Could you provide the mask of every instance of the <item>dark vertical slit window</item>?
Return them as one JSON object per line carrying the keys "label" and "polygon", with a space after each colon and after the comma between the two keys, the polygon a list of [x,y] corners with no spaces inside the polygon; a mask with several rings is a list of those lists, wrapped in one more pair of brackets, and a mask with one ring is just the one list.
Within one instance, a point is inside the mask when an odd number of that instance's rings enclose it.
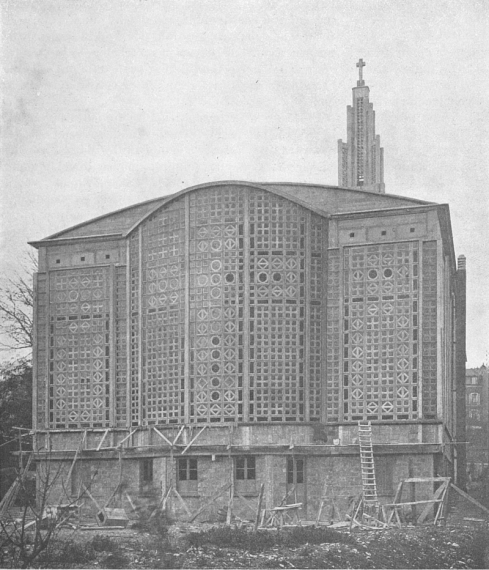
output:
{"label": "dark vertical slit window", "polygon": [[149,483],[153,482],[153,459],[145,459],[143,460],[142,461],[141,469],[142,477],[142,482],[146,484]]}
{"label": "dark vertical slit window", "polygon": [[302,484],[304,481],[304,459],[295,459],[289,458],[287,461],[287,484]]}

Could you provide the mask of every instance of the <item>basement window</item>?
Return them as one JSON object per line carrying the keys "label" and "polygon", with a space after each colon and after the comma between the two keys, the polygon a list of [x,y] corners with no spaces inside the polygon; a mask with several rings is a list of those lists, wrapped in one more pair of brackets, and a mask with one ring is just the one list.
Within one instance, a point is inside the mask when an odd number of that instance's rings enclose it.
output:
{"label": "basement window", "polygon": [[287,461],[287,484],[291,485],[304,484],[304,459],[288,458]]}
{"label": "basement window", "polygon": [[375,470],[378,494],[381,496],[390,496],[393,492],[393,460],[391,457],[381,456],[375,456]]}
{"label": "basement window", "polygon": [[415,232],[415,228],[413,227],[410,228],[410,233],[414,233]]}
{"label": "basement window", "polygon": [[177,463],[177,487],[180,494],[185,495],[192,495],[194,496],[198,494],[198,466],[196,458],[178,458]]}
{"label": "basement window", "polygon": [[146,458],[139,461],[139,480],[140,492],[142,496],[146,495],[151,496],[154,491],[154,462],[153,458]]}
{"label": "basement window", "polygon": [[83,261],[85,261],[85,256],[81,256],[80,260]]}
{"label": "basement window", "polygon": [[381,233],[382,236],[386,236],[387,235],[387,231],[386,230],[382,230]]}
{"label": "basement window", "polygon": [[235,490],[237,494],[253,496],[257,495],[256,482],[256,460],[254,456],[235,457]]}
{"label": "basement window", "polygon": [[106,259],[110,259],[110,254],[106,254],[105,257]]}
{"label": "basement window", "polygon": [[61,260],[60,259],[56,259],[56,264],[60,264],[61,262]]}
{"label": "basement window", "polygon": [[355,233],[354,232],[350,232],[349,237],[351,238],[355,237]]}
{"label": "basement window", "polygon": [[237,481],[244,480],[256,480],[256,464],[255,457],[249,456],[251,457],[237,457],[235,461],[235,467],[236,479]]}

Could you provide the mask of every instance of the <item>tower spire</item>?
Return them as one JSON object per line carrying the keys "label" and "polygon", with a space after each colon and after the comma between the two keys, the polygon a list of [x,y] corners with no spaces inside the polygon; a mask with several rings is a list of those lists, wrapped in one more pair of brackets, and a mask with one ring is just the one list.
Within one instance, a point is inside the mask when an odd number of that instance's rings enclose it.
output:
{"label": "tower spire", "polygon": [[353,87],[353,104],[347,107],[347,142],[345,143],[340,139],[338,143],[338,182],[339,186],[354,188],[381,193],[385,193],[385,186],[383,178],[383,150],[380,146],[380,136],[375,134],[375,114],[372,103],[369,102],[369,87],[365,85],[363,77],[363,68],[366,64],[361,57],[355,65],[359,70],[359,76],[356,87]]}

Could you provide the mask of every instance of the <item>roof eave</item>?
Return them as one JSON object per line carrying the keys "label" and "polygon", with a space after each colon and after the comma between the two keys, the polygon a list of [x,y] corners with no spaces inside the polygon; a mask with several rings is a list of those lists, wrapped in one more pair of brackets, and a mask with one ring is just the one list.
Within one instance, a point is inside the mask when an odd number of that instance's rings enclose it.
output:
{"label": "roof eave", "polygon": [[112,240],[117,239],[121,239],[124,237],[122,233],[118,233],[106,234],[100,234],[84,236],[73,236],[65,238],[46,238],[42,240],[34,241],[29,241],[28,244],[37,249],[44,246],[59,245],[65,245],[78,242],[85,241],[104,241],[108,239]]}

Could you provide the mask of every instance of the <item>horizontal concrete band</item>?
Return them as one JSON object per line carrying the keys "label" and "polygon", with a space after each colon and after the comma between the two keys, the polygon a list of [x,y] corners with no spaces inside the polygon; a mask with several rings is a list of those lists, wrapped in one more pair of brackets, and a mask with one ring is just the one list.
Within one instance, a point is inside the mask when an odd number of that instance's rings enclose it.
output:
{"label": "horizontal concrete band", "polygon": [[[181,451],[185,446],[158,446],[131,448],[123,448],[122,453],[122,459],[136,459],[148,457],[216,456],[223,457],[246,455],[305,456],[322,456],[326,457],[343,456],[359,456],[359,450],[358,445],[337,446],[331,445],[321,445],[295,446],[291,448],[289,445],[277,446],[234,446],[230,448],[225,445],[195,445],[183,455]],[[443,453],[443,444],[388,444],[372,445],[376,455],[424,454]],[[84,450],[79,453],[78,458],[98,460],[105,459],[119,459],[120,454],[117,448],[93,450]],[[49,459],[58,460],[68,460],[74,457],[76,450],[54,450],[52,451],[41,451],[36,454],[37,461]]]}

